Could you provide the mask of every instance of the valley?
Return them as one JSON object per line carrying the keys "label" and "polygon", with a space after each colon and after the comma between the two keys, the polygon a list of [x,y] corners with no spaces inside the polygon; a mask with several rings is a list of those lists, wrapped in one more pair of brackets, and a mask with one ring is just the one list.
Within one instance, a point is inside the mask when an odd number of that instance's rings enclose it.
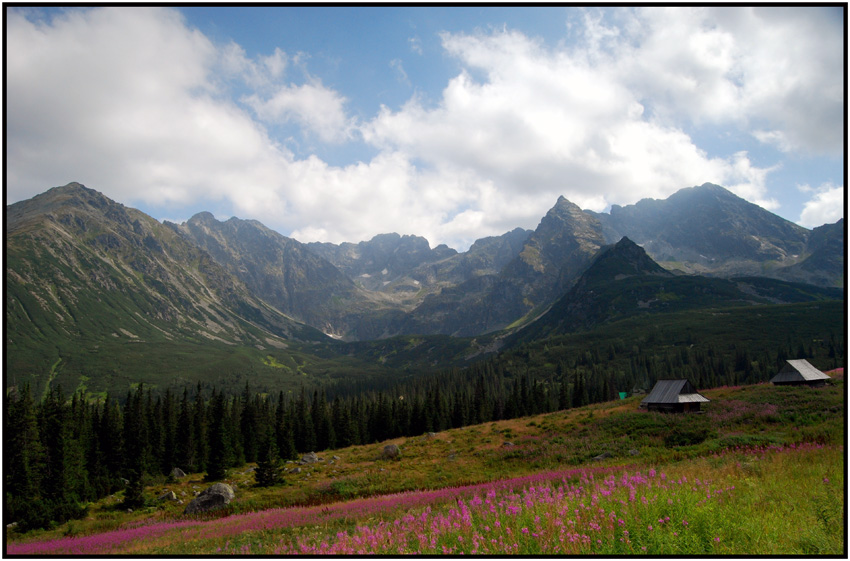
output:
{"label": "valley", "polygon": [[[435,554],[835,554],[844,536],[833,527],[844,507],[826,491],[843,484],[844,380],[847,353],[843,220],[810,231],[793,225],[711,184],[682,190],[665,201],[646,201],[597,216],[560,197],[534,231],[519,229],[477,241],[462,254],[413,235],[384,234],[356,244],[302,244],[251,220],[197,214],[183,224],[163,223],[74,182],[7,207],[5,319],[5,440],[10,451],[6,482],[7,552],[13,555],[72,554]],[[684,378],[711,400],[699,415],[664,415],[637,408],[657,381]],[[826,388],[779,388],[766,383],[791,359],[804,359],[833,378]],[[183,514],[184,504],[214,481],[232,484],[237,496],[225,508],[205,514]],[[794,521],[772,497],[791,479],[808,531],[792,533]],[[744,529],[733,525],[741,512],[755,521]]]}

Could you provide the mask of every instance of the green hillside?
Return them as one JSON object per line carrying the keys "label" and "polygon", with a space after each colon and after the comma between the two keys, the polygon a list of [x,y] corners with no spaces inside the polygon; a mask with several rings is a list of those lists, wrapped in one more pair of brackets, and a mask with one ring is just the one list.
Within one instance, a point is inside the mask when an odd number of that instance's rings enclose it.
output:
{"label": "green hillside", "polygon": [[[673,415],[639,410],[637,397],[541,415],[392,440],[402,451],[397,460],[380,460],[384,442],[324,452],[322,460],[286,474],[281,485],[263,488],[254,486],[255,473],[242,467],[229,470],[226,481],[234,486],[236,498],[225,508],[203,516],[185,516],[177,502],[154,500],[167,489],[183,497],[204,486],[198,473],[176,481],[158,480],[144,491],[149,505],[129,513],[119,505],[123,492],[89,505],[89,517],[50,530],[7,534],[7,554],[44,555],[54,554],[171,555],[326,553],[390,554],[423,553],[630,555],[846,555],[843,496],[845,424],[844,375],[825,388],[780,387],[764,384],[701,390],[711,400],[700,415]],[[556,520],[569,527],[565,537]]]}

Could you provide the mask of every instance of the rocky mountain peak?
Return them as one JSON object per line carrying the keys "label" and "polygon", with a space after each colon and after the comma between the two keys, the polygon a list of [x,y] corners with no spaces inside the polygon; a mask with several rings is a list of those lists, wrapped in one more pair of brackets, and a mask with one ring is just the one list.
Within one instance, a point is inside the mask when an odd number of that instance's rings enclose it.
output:
{"label": "rocky mountain peak", "polygon": [[208,211],[204,211],[196,214],[191,217],[187,222],[190,224],[210,224],[218,222],[214,215]]}
{"label": "rocky mountain peak", "polygon": [[630,276],[645,275],[672,276],[672,274],[664,269],[649,257],[645,250],[627,237],[623,237],[620,241],[615,244],[602,249],[582,277],[584,281],[620,279]]}

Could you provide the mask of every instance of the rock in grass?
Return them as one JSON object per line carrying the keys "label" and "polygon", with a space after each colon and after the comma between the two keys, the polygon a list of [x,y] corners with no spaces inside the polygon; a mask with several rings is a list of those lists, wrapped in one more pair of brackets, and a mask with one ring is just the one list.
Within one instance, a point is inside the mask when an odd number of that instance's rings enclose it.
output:
{"label": "rock in grass", "polygon": [[192,501],[187,505],[184,514],[193,514],[213,510],[224,507],[236,496],[231,486],[223,483],[216,483],[202,492]]}
{"label": "rock in grass", "polygon": [[170,474],[174,479],[186,477],[185,471],[184,473],[180,468],[174,467]]}
{"label": "rock in grass", "polygon": [[382,454],[382,459],[396,459],[400,457],[401,453],[399,447],[395,444],[389,444],[384,446]]}
{"label": "rock in grass", "polygon": [[607,451],[606,451],[601,454],[593,458],[593,461],[600,461],[614,456],[614,455]]}
{"label": "rock in grass", "polygon": [[307,454],[303,456],[302,455],[301,462],[303,464],[311,464],[315,463],[319,461],[317,454],[315,452],[311,452]]}
{"label": "rock in grass", "polygon": [[157,501],[162,501],[169,500],[176,501],[177,497],[174,491],[167,491],[157,498]]}

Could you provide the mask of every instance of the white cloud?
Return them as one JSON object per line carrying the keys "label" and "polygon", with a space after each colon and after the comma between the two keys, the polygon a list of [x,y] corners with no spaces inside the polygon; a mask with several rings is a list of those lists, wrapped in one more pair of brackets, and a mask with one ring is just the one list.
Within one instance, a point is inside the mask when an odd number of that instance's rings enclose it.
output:
{"label": "white cloud", "polygon": [[398,81],[408,86],[412,86],[410,80],[405,70],[404,71],[403,62],[397,58],[390,61],[390,67],[395,71]]}
{"label": "white cloud", "polygon": [[[399,108],[384,107],[369,120],[356,121],[347,113],[348,98],[305,70],[307,54],[281,51],[250,57],[238,43],[215,44],[169,8],[119,8],[74,10],[49,21],[32,20],[12,8],[7,12],[7,197],[13,202],[76,179],[123,203],[189,207],[216,201],[220,212],[255,219],[301,240],[358,241],[386,231],[415,234],[462,249],[478,238],[520,227],[533,228],[561,194],[583,207],[602,211],[608,204],[630,204],[644,197],[662,198],[683,187],[714,181],[769,209],[778,206],[768,189],[769,176],[778,166],[757,167],[745,152],[709,157],[680,123],[731,125],[779,149],[830,153],[843,146],[842,103],[836,120],[835,97],[843,101],[843,85],[828,78],[839,55],[831,53],[836,34],[830,25],[819,37],[797,37],[794,30],[814,30],[819,22],[791,25],[800,12],[782,12],[770,22],[762,10],[684,9],[617,11],[612,18],[588,11],[584,19],[584,43],[551,48],[516,31],[442,35],[442,47],[462,68],[445,86],[436,106],[415,96]],[[277,123],[336,146],[362,138],[379,153],[369,161],[334,167],[315,156],[300,159],[269,133]],[[297,66],[307,78],[298,83],[287,73]],[[817,212],[819,192],[800,221]],[[422,54],[421,41],[410,40],[410,49]],[[401,62],[390,63],[407,80]]]}
{"label": "white cloud", "polygon": [[323,142],[341,142],[351,137],[354,124],[345,111],[346,99],[334,90],[324,87],[319,80],[314,80],[310,83],[277,87],[270,98],[263,99],[256,94],[243,98],[243,102],[253,108],[260,120],[285,123],[295,121],[316,134]]}
{"label": "white cloud", "polygon": [[834,223],[845,216],[845,194],[843,186],[836,186],[830,183],[826,183],[814,189],[807,185],[800,186],[801,191],[814,193],[811,199],[805,203],[798,224],[810,228]]}
{"label": "white cloud", "polygon": [[289,64],[289,57],[280,48],[276,48],[272,55],[258,57],[256,61],[248,58],[243,48],[235,42],[231,42],[220,49],[218,63],[226,76],[240,79],[252,87],[257,88],[269,87],[284,77],[287,68]]}
{"label": "white cloud", "polygon": [[[436,167],[448,166],[453,170],[465,170],[497,185],[502,197],[510,199],[522,193],[533,192],[538,203],[520,223],[532,226],[561,193],[584,208],[602,210],[611,203],[628,204],[645,197],[664,197],[685,186],[711,182],[734,186],[735,191],[751,199],[765,200],[765,176],[772,170],[754,167],[745,153],[735,154],[725,159],[708,157],[680,128],[647,118],[639,98],[620,80],[617,66],[599,66],[599,58],[586,53],[551,52],[520,33],[504,31],[486,35],[443,35],[444,48],[462,62],[467,69],[450,81],[437,108],[426,109],[416,97],[396,112],[385,107],[363,130],[364,139],[379,147],[401,150]],[[488,214],[488,221],[500,220],[501,216]],[[473,79],[473,73],[485,76],[480,80]],[[613,35],[596,31],[601,38]]]}
{"label": "white cloud", "polygon": [[843,153],[843,17],[840,10],[804,7],[737,7],[733,8],[650,7],[635,11],[633,18],[621,28],[625,33],[606,38],[604,53],[593,53],[602,60],[615,65],[621,76],[638,95],[654,101],[652,109],[657,116],[675,121],[690,120],[698,124],[712,123],[735,124],[755,137],[786,152],[802,150],[814,154],[837,155]]}

